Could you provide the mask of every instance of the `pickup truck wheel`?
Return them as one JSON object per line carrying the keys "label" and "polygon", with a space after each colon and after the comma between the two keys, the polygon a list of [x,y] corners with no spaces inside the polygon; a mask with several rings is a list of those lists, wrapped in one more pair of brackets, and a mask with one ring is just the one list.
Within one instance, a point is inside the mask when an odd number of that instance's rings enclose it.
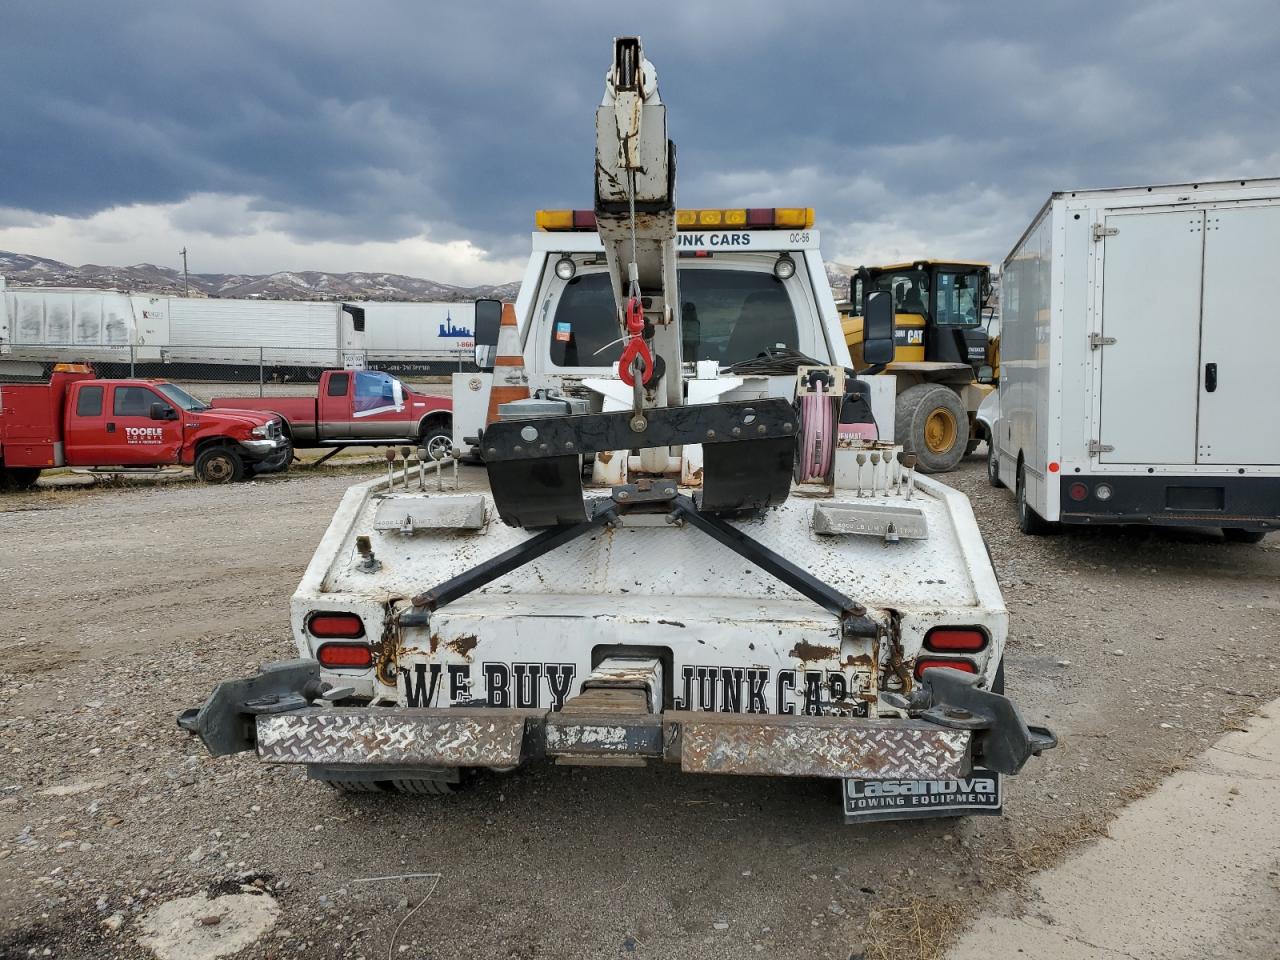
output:
{"label": "pickup truck wheel", "polygon": [[905,453],[915,454],[919,471],[927,474],[948,472],[956,468],[964,456],[969,437],[968,415],[958,395],[947,386],[924,383],[910,387],[897,397],[895,413],[895,442],[902,445]]}
{"label": "pickup truck wheel", "polygon": [[451,430],[444,429],[439,427],[428,427],[423,433],[419,442],[419,447],[425,454],[426,459],[437,461],[449,459],[451,455],[453,443]]}
{"label": "pickup truck wheel", "polygon": [[237,482],[243,478],[245,471],[243,460],[235,449],[228,447],[211,447],[204,450],[197,456],[194,466],[195,476],[202,481],[211,484],[221,484]]}
{"label": "pickup truck wheel", "polygon": [[37,481],[41,472],[40,468],[24,467],[0,467],[0,492],[23,491],[31,489]]}

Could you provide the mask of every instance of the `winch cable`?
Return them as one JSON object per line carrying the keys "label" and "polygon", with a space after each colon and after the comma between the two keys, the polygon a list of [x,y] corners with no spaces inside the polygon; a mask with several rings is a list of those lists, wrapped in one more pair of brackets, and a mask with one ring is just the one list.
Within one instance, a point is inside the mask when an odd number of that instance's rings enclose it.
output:
{"label": "winch cable", "polygon": [[631,260],[628,266],[627,297],[624,318],[626,344],[618,362],[619,379],[633,388],[633,413],[637,418],[642,415],[644,386],[652,374],[654,367],[653,355],[643,337],[644,331],[643,307],[639,282],[635,203],[635,169],[628,169],[627,183],[631,248]]}

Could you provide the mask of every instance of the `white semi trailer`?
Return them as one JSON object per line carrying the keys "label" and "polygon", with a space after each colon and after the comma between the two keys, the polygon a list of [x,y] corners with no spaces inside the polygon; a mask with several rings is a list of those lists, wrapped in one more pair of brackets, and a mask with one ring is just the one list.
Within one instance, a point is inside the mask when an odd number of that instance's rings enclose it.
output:
{"label": "white semi trailer", "polygon": [[992,483],[1014,489],[1022,531],[1035,534],[1061,524],[1154,524],[1222,528],[1230,540],[1255,542],[1280,526],[1280,433],[1273,414],[1280,405],[1280,382],[1274,370],[1280,355],[1280,326],[1273,315],[1275,255],[1280,246],[1280,181],[1271,178],[1053,193],[1004,261],[1001,283],[1001,373],[999,389],[981,413],[990,437],[988,473]]}
{"label": "white semi trailer", "polygon": [[[867,387],[848,375],[849,356],[807,223],[775,238],[778,210],[702,211],[702,241],[686,244],[677,230],[672,156],[654,70],[633,38],[617,40],[597,123],[595,232],[563,232],[535,252],[524,293],[524,355],[564,392],[508,402],[478,435],[489,484],[468,489],[406,469],[347,491],[292,600],[291,621],[299,658],[218,685],[207,702],[178,719],[216,755],[253,750],[263,762],[301,764],[311,777],[345,790],[446,793],[475,769],[507,770],[533,761],[609,766],[669,762],[690,773],[824,777],[843,784],[845,816],[852,820],[999,812],[1001,779],[1056,742],[1049,731],[1027,725],[1003,691],[1008,614],[969,504],[962,495],[914,472],[892,443],[865,439]],[[867,361],[883,363],[892,356],[893,312],[887,293],[867,304]],[[754,357],[764,347],[763,368],[790,362],[789,372],[720,372],[720,362]],[[517,332],[511,324],[496,367],[519,379]],[[680,270],[682,252],[706,265],[700,274]],[[621,333],[621,356],[595,359]]]}
{"label": "white semi trailer", "polygon": [[352,365],[353,357],[364,358],[365,317],[362,307],[347,303],[151,296],[88,288],[6,287],[0,283],[0,365],[23,363],[91,362],[128,367],[137,375],[168,375],[168,364],[207,365],[212,368],[265,364],[306,368]]}

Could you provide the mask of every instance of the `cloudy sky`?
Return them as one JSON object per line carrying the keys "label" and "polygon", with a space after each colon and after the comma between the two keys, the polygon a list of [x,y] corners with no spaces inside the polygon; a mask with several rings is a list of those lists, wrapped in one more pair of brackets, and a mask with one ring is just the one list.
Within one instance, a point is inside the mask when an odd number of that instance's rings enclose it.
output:
{"label": "cloudy sky", "polygon": [[679,198],[682,206],[815,206],[828,258],[853,264],[921,254],[1000,260],[1051,189],[1280,174],[1280,10],[1273,0],[1027,3],[716,2],[405,2],[66,0],[6,5],[0,32],[0,248],[78,263],[177,265],[186,244],[194,271],[387,270],[463,284],[517,279],[536,207],[590,206],[594,109],[615,34],[639,33],[657,70],[679,156]]}

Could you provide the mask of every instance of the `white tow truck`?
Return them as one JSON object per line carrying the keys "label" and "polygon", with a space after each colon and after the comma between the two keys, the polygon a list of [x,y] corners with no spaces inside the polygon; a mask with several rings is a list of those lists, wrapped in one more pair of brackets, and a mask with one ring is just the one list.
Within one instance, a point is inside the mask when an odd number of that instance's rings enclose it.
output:
{"label": "white tow truck", "polygon": [[[962,495],[916,472],[887,437],[894,385],[852,372],[807,210],[676,211],[674,161],[654,72],[634,38],[617,39],[597,124],[596,204],[591,213],[545,213],[517,312],[532,398],[504,403],[499,419],[475,429],[489,487],[468,491],[450,471],[405,468],[347,491],[293,599],[291,621],[300,657],[219,685],[206,703],[178,720],[216,755],[253,750],[263,762],[305,765],[310,776],[345,790],[447,792],[475,769],[509,770],[539,760],[582,765],[674,763],[691,773],[826,777],[843,783],[846,820],[999,812],[1001,779],[1056,742],[1048,730],[1028,726],[1001,690],[1008,615],[970,506]],[[867,304],[867,362],[892,356],[892,305],[886,295]],[[492,377],[460,376],[460,391],[486,393]],[[498,363],[500,384],[525,379],[517,362]]]}

